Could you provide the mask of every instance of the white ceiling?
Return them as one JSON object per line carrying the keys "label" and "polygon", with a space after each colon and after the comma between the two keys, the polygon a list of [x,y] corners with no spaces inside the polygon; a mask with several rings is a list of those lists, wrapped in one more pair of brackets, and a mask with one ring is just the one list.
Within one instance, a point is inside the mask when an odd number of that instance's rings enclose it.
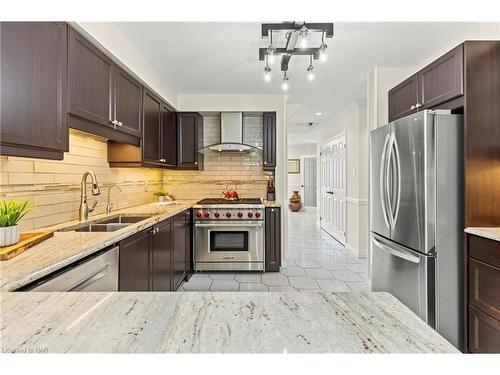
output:
{"label": "white ceiling", "polygon": [[[498,38],[500,29],[499,23],[335,23],[335,36],[331,39],[324,39],[328,45],[328,57],[326,62],[315,61],[316,80],[310,83],[305,75],[309,57],[292,57],[289,67],[290,89],[289,103],[296,105],[294,114],[289,125],[295,125],[320,120],[320,124],[326,124],[349,104],[366,96],[366,77],[368,70],[376,66],[388,66],[397,67],[418,66],[430,57],[436,57],[447,49],[467,39]],[[267,46],[269,40],[260,38],[260,23],[182,22],[124,22],[115,24],[179,94],[281,94],[279,58],[272,67],[272,80],[267,84],[263,79],[263,62],[258,61],[258,48]],[[325,114],[319,118],[313,114],[319,111]],[[282,47],[284,43],[274,42],[274,46]]]}

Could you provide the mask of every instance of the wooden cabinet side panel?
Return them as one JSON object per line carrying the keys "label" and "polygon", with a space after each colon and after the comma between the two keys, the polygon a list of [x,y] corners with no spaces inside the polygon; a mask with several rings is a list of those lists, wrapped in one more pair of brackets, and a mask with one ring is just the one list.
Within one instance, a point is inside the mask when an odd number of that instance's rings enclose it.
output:
{"label": "wooden cabinet side panel", "polygon": [[169,291],[173,290],[172,285],[173,236],[173,219],[171,218],[162,222],[155,226],[157,233],[153,235],[153,246],[151,272],[152,291]]}
{"label": "wooden cabinet side panel", "polygon": [[265,112],[263,115],[263,138],[263,165],[264,169],[274,169],[276,165],[276,112]]}
{"label": "wooden cabinet side panel", "polygon": [[186,216],[184,212],[182,212],[174,217],[174,236],[173,259],[173,289],[176,290],[180,285],[184,279],[186,275],[186,261],[187,263],[186,254],[187,238],[186,234],[187,228],[186,220]]}
{"label": "wooden cabinet side panel", "polygon": [[279,208],[266,208],[265,211],[265,268],[266,272],[278,272],[281,265],[281,217]]}
{"label": "wooden cabinet side panel", "polygon": [[464,43],[465,65],[465,109],[464,113],[465,139],[465,227],[500,226],[500,88],[500,41],[472,41]]}

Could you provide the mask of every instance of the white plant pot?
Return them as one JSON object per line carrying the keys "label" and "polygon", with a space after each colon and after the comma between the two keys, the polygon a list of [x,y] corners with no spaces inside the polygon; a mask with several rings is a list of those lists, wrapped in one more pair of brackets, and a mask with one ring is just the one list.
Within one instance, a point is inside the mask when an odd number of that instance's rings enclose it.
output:
{"label": "white plant pot", "polygon": [[15,244],[19,242],[20,236],[19,228],[18,224],[13,226],[7,227],[1,227],[0,230],[0,246],[9,246]]}
{"label": "white plant pot", "polygon": [[165,196],[158,196],[158,202],[164,202],[165,200]]}

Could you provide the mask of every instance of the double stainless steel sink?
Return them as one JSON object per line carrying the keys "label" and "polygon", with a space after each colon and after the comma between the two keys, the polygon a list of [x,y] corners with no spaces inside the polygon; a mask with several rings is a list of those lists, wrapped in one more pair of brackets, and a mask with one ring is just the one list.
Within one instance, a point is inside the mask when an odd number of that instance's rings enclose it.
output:
{"label": "double stainless steel sink", "polygon": [[151,215],[136,216],[124,215],[120,215],[110,218],[104,218],[91,223],[87,223],[80,226],[74,226],[66,228],[59,230],[65,232],[67,231],[88,232],[111,232],[116,231],[132,224],[148,219]]}

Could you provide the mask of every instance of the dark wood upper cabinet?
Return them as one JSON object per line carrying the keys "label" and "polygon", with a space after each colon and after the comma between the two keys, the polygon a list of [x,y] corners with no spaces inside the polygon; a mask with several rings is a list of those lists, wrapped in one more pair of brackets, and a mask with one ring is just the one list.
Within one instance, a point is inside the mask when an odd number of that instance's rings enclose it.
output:
{"label": "dark wood upper cabinet", "polygon": [[152,242],[151,230],[147,229],[133,235],[119,242],[120,251],[119,256],[119,291],[146,291],[150,290],[150,265],[151,261],[150,257]]}
{"label": "dark wood upper cabinet", "polygon": [[173,218],[171,218],[161,222],[153,228],[153,235],[152,258],[151,273],[152,291],[171,291],[177,289],[173,287],[173,268],[172,264],[173,258]]}
{"label": "dark wood upper cabinet", "polygon": [[446,102],[459,96],[463,95],[464,79],[463,64],[463,44],[461,44],[418,72],[419,85],[421,109],[432,108],[442,103]]}
{"label": "dark wood upper cabinet", "polygon": [[202,118],[199,113],[191,112],[179,112],[176,114],[177,120],[177,168],[182,169],[190,169],[195,170],[202,169],[202,161],[203,159],[198,152],[199,145],[202,144],[203,134],[203,127]]}
{"label": "dark wood upper cabinet", "polygon": [[110,127],[112,119],[112,112],[113,92],[112,88],[113,80],[113,64],[110,59],[87,40],[73,29],[69,28],[68,56],[69,72],[68,76],[69,82],[69,111],[71,114],[99,125]]}
{"label": "dark wood upper cabinet", "polygon": [[114,115],[113,117],[119,124],[117,129],[135,136],[141,137],[142,113],[142,85],[124,71],[118,67],[115,67],[114,80]]}
{"label": "dark wood upper cabinet", "polygon": [[140,84],[120,68],[107,56],[85,38],[73,29],[69,27],[68,40],[68,70],[69,126],[74,128],[121,142],[138,145],[141,135],[141,104],[142,88]]}
{"label": "dark wood upper cabinet", "polygon": [[67,104],[67,24],[57,22],[1,22],[0,27],[1,58],[0,65],[1,86],[0,154],[7,155],[55,159],[63,159],[63,151],[68,151]]}
{"label": "dark wood upper cabinet", "polygon": [[162,125],[161,114],[161,108],[162,104],[160,98],[145,88],[143,99],[143,134],[142,145],[143,162],[162,165],[161,158],[162,160],[161,147],[161,129]]}
{"label": "dark wood upper cabinet", "polygon": [[388,92],[389,112],[389,121],[393,121],[400,118],[416,112],[418,108],[417,104],[421,104],[419,89],[419,76],[418,72],[399,84]]}
{"label": "dark wood upper cabinet", "polygon": [[281,211],[279,207],[267,207],[265,210],[265,272],[278,272],[281,265]]}
{"label": "dark wood upper cabinet", "polygon": [[274,170],[276,166],[276,112],[264,112],[263,115],[263,170]]}
{"label": "dark wood upper cabinet", "polygon": [[175,113],[169,107],[162,103],[161,113],[162,125],[162,133],[161,137],[162,143],[162,147],[163,163],[168,167],[176,167],[177,163],[177,131]]}

